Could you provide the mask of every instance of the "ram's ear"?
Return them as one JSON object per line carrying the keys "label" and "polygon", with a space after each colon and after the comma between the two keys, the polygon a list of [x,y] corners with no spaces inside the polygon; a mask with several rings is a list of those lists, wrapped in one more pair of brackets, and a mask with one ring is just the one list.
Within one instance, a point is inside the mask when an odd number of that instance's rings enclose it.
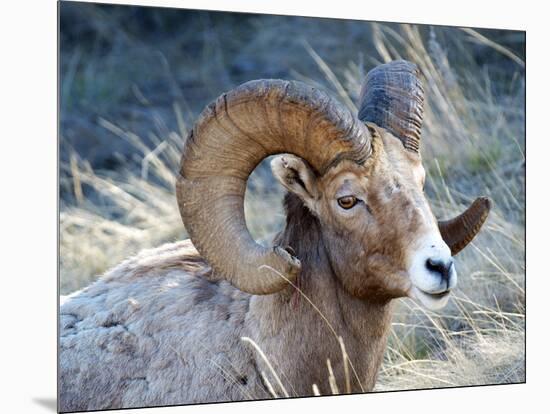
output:
{"label": "ram's ear", "polygon": [[291,154],[283,154],[275,157],[271,162],[271,167],[274,175],[287,190],[299,196],[310,209],[313,209],[315,201],[319,199],[319,194],[317,177],[307,162],[300,158]]}

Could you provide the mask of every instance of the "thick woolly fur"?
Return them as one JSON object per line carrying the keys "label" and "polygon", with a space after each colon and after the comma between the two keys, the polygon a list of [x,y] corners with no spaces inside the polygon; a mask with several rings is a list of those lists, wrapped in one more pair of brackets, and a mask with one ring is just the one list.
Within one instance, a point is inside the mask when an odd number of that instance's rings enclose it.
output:
{"label": "thick woolly fur", "polygon": [[242,344],[240,338],[244,334],[250,303],[250,296],[230,286],[226,281],[208,281],[209,270],[188,240],[146,251],[114,268],[98,281],[82,291],[68,298],[61,308],[60,369],[60,402],[62,411],[191,403],[224,400],[236,400],[268,397],[261,383],[251,350]]}
{"label": "thick woolly fur", "polygon": [[[382,359],[390,326],[392,299],[409,295],[413,281],[409,272],[412,257],[426,249],[419,244],[429,234],[437,235],[435,244],[443,242],[422,190],[424,174],[418,154],[408,153],[394,136],[372,127],[372,157],[362,166],[344,159],[321,177],[301,159],[287,155],[278,156],[273,163],[274,174],[289,191],[285,199],[287,219],[284,231],[275,239],[275,245],[284,246],[301,260],[302,268],[296,284],[271,295],[251,295],[238,290],[212,271],[189,241],[165,245],[157,249],[145,251],[114,268],[92,285],[70,297],[61,308],[60,367],[60,404],[63,411],[254,399],[285,395],[273,373],[256,349],[241,338],[250,337],[267,356],[288,394],[292,396],[311,395],[315,383],[323,395],[331,393],[327,363],[330,359],[336,385],[344,392],[347,377],[351,393],[373,390]],[[351,209],[342,209],[336,200],[351,193],[359,200]],[[339,335],[343,341],[349,358],[346,371]]]}
{"label": "thick woolly fur", "polygon": [[[68,298],[61,308],[60,369],[60,409],[66,411],[271,398],[263,374],[272,385],[277,383],[260,355],[248,344],[241,340],[244,335],[253,339],[267,355],[291,395],[311,395],[313,382],[317,384],[323,393],[330,393],[326,360],[330,359],[339,384],[344,385],[342,353],[337,339],[328,325],[307,301],[288,290],[277,295],[253,296],[239,291],[224,281],[216,281],[189,241],[184,241],[145,251],[116,267],[94,284]],[[375,377],[368,373],[376,372],[383,354],[390,317],[390,304],[380,307],[349,297],[334,278],[311,278],[304,273],[300,286],[316,304],[335,330],[343,335],[351,360],[363,383],[353,380],[352,390],[358,392],[370,390],[374,385]],[[283,396],[281,389],[275,389],[278,395]]]}

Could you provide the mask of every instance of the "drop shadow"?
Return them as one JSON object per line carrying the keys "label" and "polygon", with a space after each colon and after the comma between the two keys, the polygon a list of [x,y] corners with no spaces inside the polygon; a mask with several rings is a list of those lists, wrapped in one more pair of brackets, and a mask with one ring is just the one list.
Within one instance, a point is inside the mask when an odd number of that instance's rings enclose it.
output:
{"label": "drop shadow", "polygon": [[57,409],[57,399],[55,398],[32,398],[33,402],[53,412],[58,412]]}

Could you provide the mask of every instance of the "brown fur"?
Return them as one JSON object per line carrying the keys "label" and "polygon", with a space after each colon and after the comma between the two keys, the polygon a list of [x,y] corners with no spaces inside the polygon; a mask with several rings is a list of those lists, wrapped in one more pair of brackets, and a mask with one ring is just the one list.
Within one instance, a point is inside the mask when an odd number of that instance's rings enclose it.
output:
{"label": "brown fur", "polygon": [[[371,126],[373,154],[365,165],[343,160],[321,176],[299,158],[284,155],[274,167],[274,173],[291,192],[284,198],[287,217],[285,228],[275,241],[275,245],[286,246],[301,260],[301,271],[296,284],[271,295],[252,295],[240,291],[221,279],[200,256],[189,240],[144,252],[116,267],[95,284],[70,298],[61,308],[60,368],[62,409],[91,409],[264,398],[271,396],[261,372],[275,385],[275,380],[261,357],[239,338],[246,336],[254,340],[265,353],[291,395],[311,395],[315,383],[323,394],[331,393],[327,363],[329,359],[340,391],[346,392],[344,361],[338,337],[342,337],[349,359],[352,392],[372,391],[383,357],[391,321],[392,299],[408,295],[410,284],[405,268],[408,256],[414,251],[417,239],[436,225],[422,191],[424,175],[419,156],[404,150],[400,142],[384,131]],[[339,210],[336,199],[350,191],[366,202],[345,213]]]}
{"label": "brown fur", "polygon": [[[349,293],[359,298],[383,301],[408,295],[410,284],[406,271],[406,264],[410,254],[414,252],[416,241],[435,227],[436,223],[423,193],[424,172],[419,155],[403,149],[400,142],[383,130],[371,126],[373,152],[365,166],[344,160],[324,175],[308,182],[310,187],[306,192],[301,190],[298,185],[283,184],[298,195],[321,224],[322,241],[327,247],[327,253],[333,270]],[[336,203],[337,197],[350,193],[355,195],[363,201],[347,213],[341,211]],[[296,248],[292,243],[310,243],[317,245],[316,241],[305,242],[300,234],[292,240],[283,240],[282,244]],[[308,223],[296,223],[293,227],[299,229],[307,228]],[[292,160],[296,163],[292,169],[308,168],[307,164],[298,166],[298,160]],[[314,200],[307,197],[307,192],[320,195]],[[295,220],[296,210],[287,214]],[[303,259],[298,252],[297,257]]]}

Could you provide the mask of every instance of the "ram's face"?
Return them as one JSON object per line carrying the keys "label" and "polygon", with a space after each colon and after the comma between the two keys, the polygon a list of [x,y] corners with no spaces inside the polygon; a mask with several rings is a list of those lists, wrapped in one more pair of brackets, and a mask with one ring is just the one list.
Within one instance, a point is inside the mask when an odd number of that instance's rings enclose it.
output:
{"label": "ram's face", "polygon": [[405,296],[412,296],[418,299],[427,307],[436,308],[443,306],[447,302],[450,290],[456,285],[457,277],[450,250],[441,237],[436,221],[431,211],[423,191],[425,173],[418,154],[405,150],[400,141],[384,131],[373,139],[373,152],[368,162],[362,166],[343,160],[321,177],[317,177],[301,165],[301,160],[291,156],[282,156],[292,177],[287,176],[287,182],[295,180],[296,186],[287,186],[291,191],[299,188],[298,194],[309,208],[320,219],[323,235],[323,239],[333,270],[349,293],[357,297],[372,300],[384,300]]}

